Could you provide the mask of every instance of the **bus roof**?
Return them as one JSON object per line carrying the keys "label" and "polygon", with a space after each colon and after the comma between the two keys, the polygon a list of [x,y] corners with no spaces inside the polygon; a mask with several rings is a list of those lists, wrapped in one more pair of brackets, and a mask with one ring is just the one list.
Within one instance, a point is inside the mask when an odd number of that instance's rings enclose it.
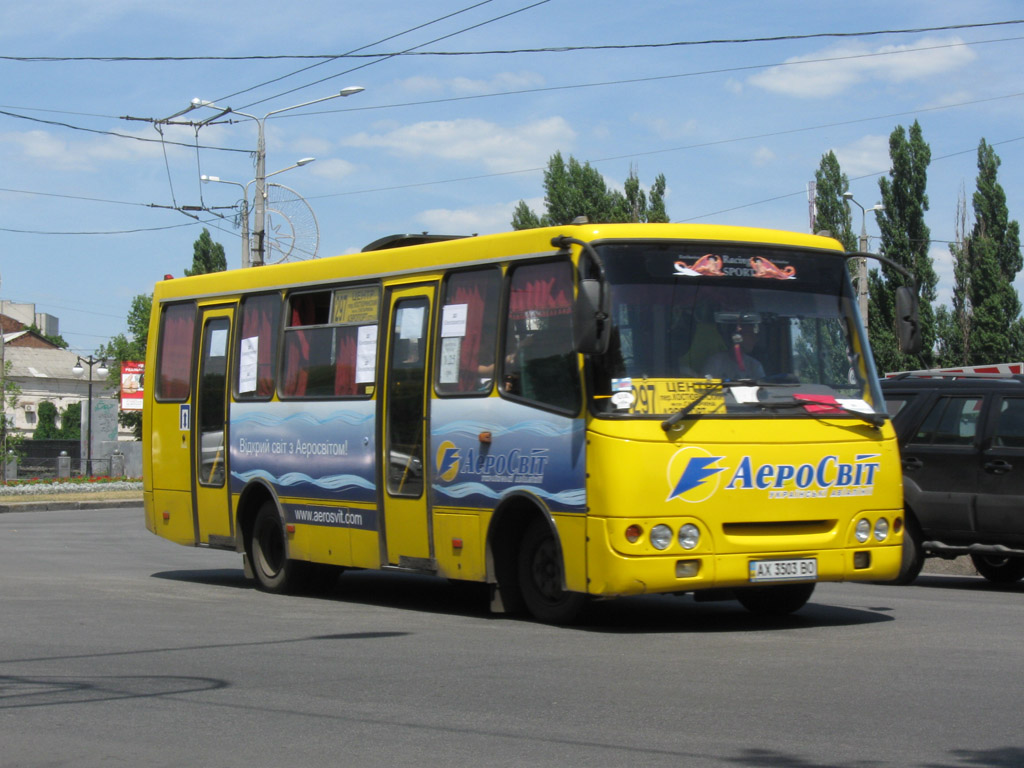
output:
{"label": "bus roof", "polygon": [[[678,240],[720,241],[724,243],[762,243],[843,252],[842,246],[831,237],[771,229],[705,224],[596,224],[584,223],[467,237],[429,234],[388,236],[373,243],[361,252],[244,270],[239,269],[157,282],[154,297],[155,301],[242,293],[279,287],[376,278],[498,261],[514,256],[554,254],[560,250],[551,245],[552,236],[565,235],[588,241],[615,240]],[[415,245],[402,245],[404,239],[414,241]]]}

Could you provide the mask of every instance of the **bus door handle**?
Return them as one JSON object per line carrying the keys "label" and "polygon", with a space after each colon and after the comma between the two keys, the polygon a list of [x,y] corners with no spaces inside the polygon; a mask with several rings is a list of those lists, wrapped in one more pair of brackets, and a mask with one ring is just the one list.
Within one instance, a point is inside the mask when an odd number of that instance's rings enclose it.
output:
{"label": "bus door handle", "polygon": [[919,458],[913,457],[904,457],[902,460],[902,466],[905,471],[912,471],[920,469],[925,465]]}
{"label": "bus door handle", "polygon": [[987,461],[984,465],[985,471],[994,474],[1004,474],[1010,471],[1013,465],[1005,460],[999,459]]}

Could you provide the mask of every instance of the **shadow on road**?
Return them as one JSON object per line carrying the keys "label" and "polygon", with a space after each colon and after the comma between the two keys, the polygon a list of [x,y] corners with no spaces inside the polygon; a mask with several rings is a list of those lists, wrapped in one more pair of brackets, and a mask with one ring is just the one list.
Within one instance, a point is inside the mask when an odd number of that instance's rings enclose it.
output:
{"label": "shadow on road", "polygon": [[[751,614],[734,601],[698,602],[691,596],[655,595],[591,601],[572,630],[613,633],[718,632],[748,632],[766,630],[795,630],[815,627],[850,626],[892,621],[887,608],[854,608],[811,602],[795,614],[782,617],[762,617]],[[453,581],[429,576],[350,570],[337,579],[322,583],[295,596],[336,602],[491,620],[529,620],[525,617],[491,614],[489,610],[490,590],[487,584]],[[245,579],[241,569],[167,571],[153,574],[155,578],[225,587],[254,589],[253,582]]]}

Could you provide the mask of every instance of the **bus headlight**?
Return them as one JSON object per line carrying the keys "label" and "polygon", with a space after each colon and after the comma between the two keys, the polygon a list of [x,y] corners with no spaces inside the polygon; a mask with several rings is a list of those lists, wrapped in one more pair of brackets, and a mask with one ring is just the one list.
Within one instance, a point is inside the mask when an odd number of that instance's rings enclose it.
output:
{"label": "bus headlight", "polygon": [[868,519],[860,519],[856,525],[855,534],[855,538],[861,543],[865,543],[869,538],[871,534],[871,525]]}
{"label": "bus headlight", "polygon": [[695,525],[689,523],[682,525],[678,532],[678,540],[681,547],[686,550],[692,550],[698,545],[700,537],[700,529]]}
{"label": "bus headlight", "polygon": [[660,524],[655,526],[651,529],[650,536],[650,540],[653,547],[659,550],[665,550],[671,544],[672,538],[672,530],[666,525]]}
{"label": "bus headlight", "polygon": [[889,533],[889,524],[886,518],[879,518],[876,522],[874,528],[874,536],[876,540],[880,542],[885,540]]}

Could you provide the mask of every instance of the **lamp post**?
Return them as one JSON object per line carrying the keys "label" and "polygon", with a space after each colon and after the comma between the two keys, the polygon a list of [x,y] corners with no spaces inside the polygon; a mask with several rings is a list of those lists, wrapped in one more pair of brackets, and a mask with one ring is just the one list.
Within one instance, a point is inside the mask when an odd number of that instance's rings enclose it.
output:
{"label": "lamp post", "polygon": [[[859,309],[865,329],[868,327],[868,298],[867,275],[867,260],[865,256],[858,257],[857,288]],[[852,192],[844,192],[842,196],[847,205],[851,202],[862,210],[862,224],[858,248],[861,253],[866,253],[868,249],[868,238],[866,230],[866,215],[868,211],[878,212],[884,210],[884,206],[879,204],[866,208],[855,200]]]}
{"label": "lamp post", "polygon": [[[200,180],[205,183],[212,182],[230,184],[240,187],[243,191],[243,196],[241,204],[242,268],[250,267],[251,242],[250,242],[248,220],[249,216],[248,197],[248,188],[255,180],[250,181],[244,185],[238,182],[222,179],[216,176],[201,175]],[[297,161],[292,165],[266,175],[265,178],[269,178],[280,173],[314,162],[316,158],[308,157]]]}
{"label": "lamp post", "polygon": [[96,371],[101,376],[105,376],[108,372],[106,358],[95,358],[91,354],[85,358],[78,356],[77,361],[71,372],[81,376],[85,369],[83,365],[88,367],[89,374],[88,381],[88,400],[86,463],[86,473],[87,477],[91,471],[92,425],[92,399],[93,367],[97,365]]}
{"label": "lamp post", "polygon": [[192,100],[192,107],[206,107],[222,110],[218,115],[205,121],[201,125],[230,113],[239,115],[254,120],[258,128],[258,138],[256,158],[256,177],[253,181],[256,185],[254,200],[254,219],[253,234],[256,242],[251,251],[254,256],[251,260],[253,266],[260,266],[264,265],[266,217],[265,208],[267,175],[265,171],[266,148],[265,143],[265,121],[271,116],[336,98],[349,96],[364,91],[362,86],[350,86],[334,94],[269,112],[261,117],[218,106],[214,103],[196,98]]}

